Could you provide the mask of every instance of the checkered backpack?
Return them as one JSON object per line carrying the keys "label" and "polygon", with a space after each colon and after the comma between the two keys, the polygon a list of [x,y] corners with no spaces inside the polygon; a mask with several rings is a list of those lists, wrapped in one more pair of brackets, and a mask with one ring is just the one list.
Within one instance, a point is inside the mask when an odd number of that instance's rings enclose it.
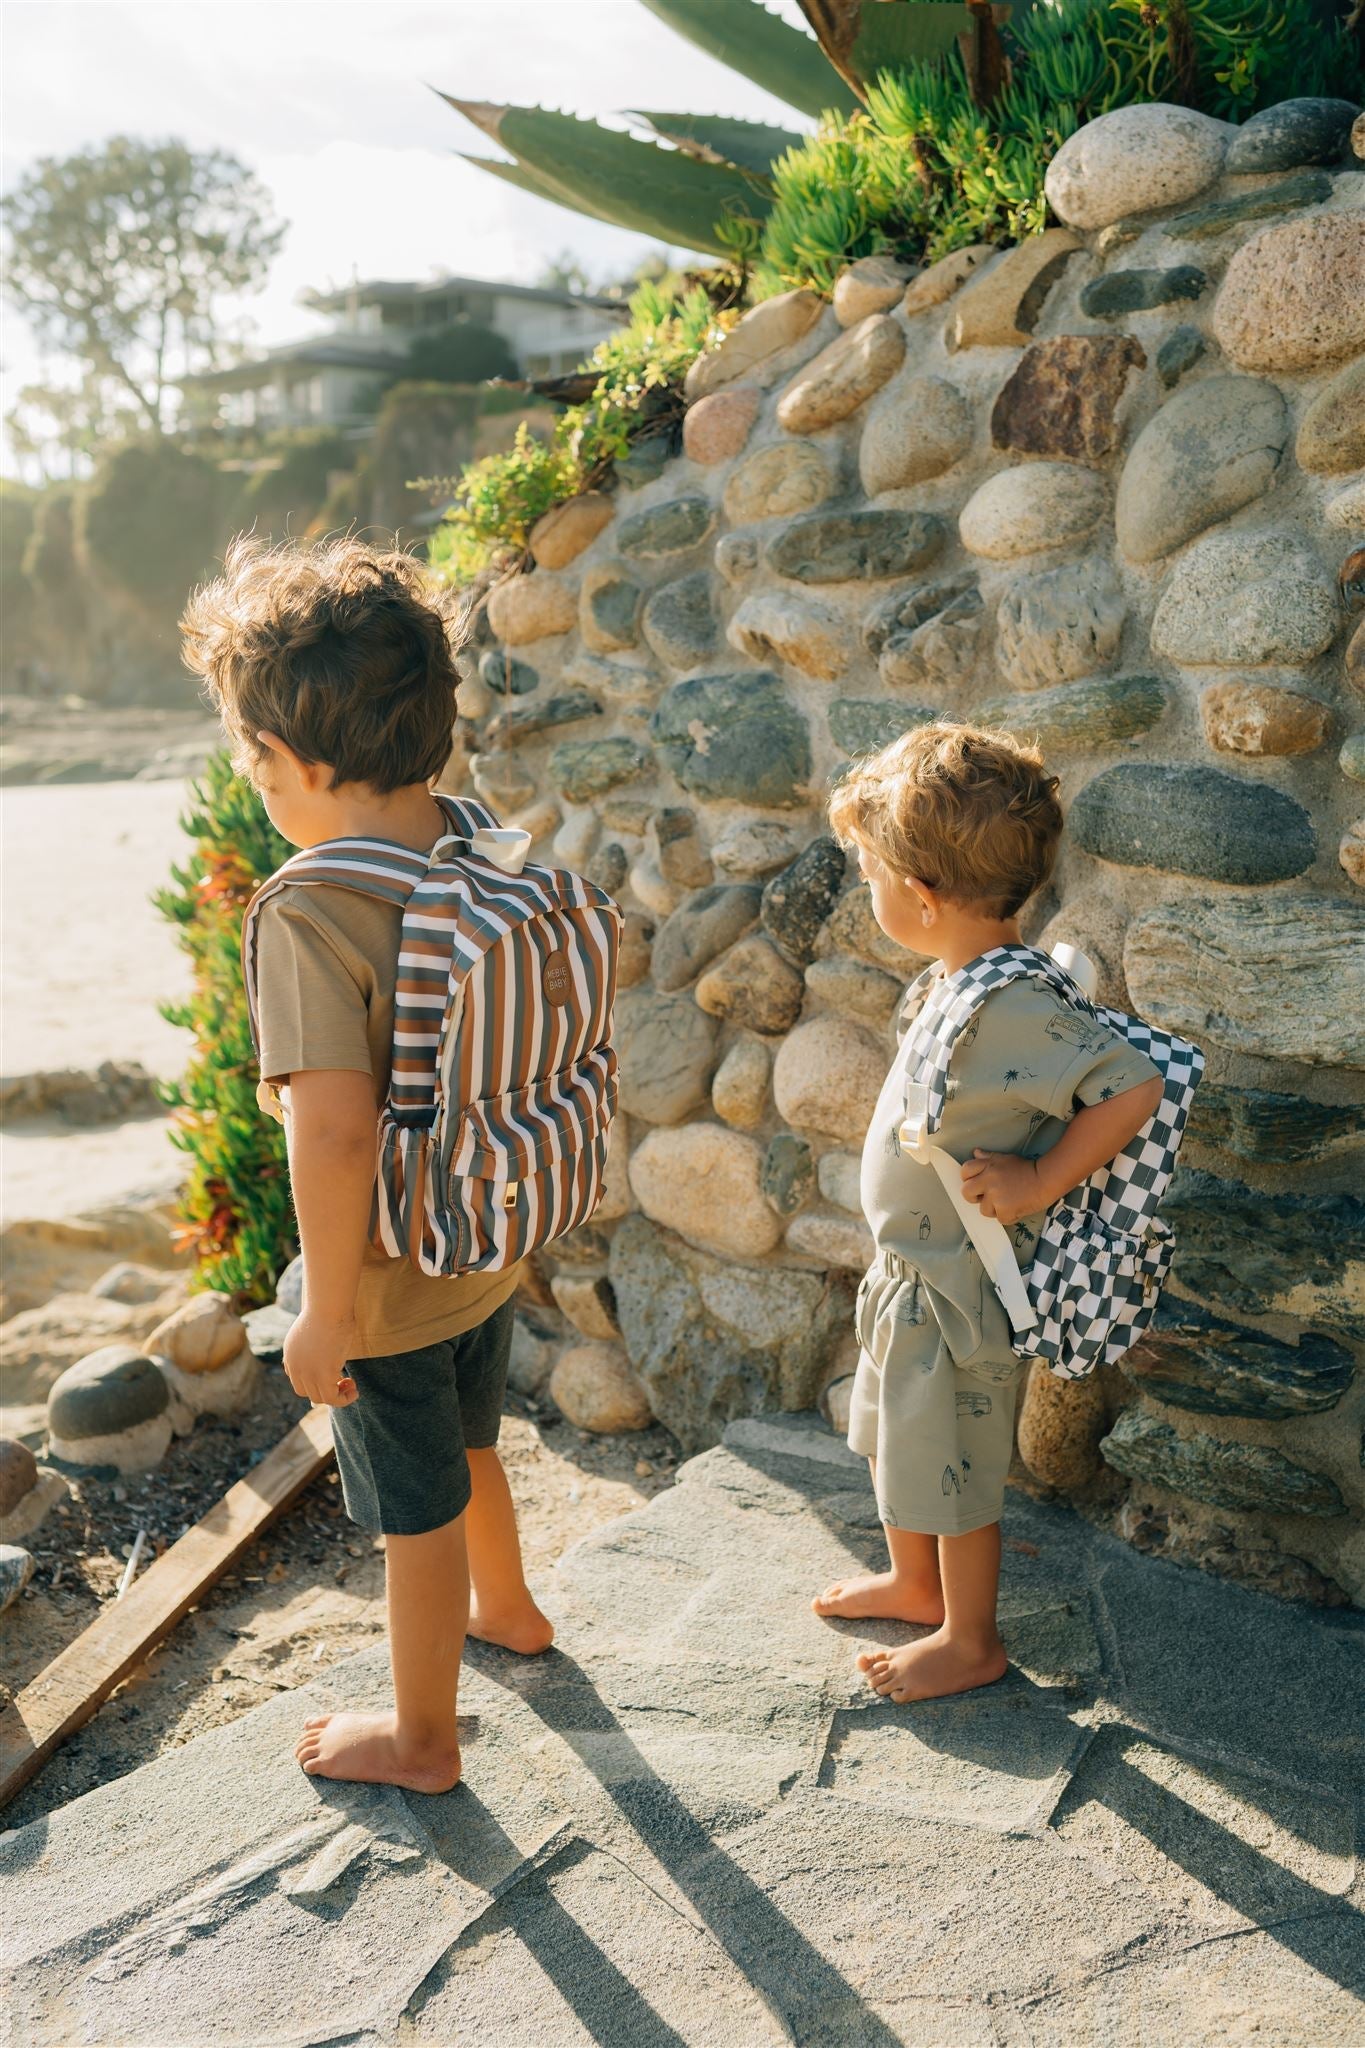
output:
{"label": "checkered backpack", "polygon": [[[902,1143],[937,1171],[1007,1311],[1018,1356],[1044,1359],[1059,1378],[1082,1378],[1102,1363],[1114,1363],[1137,1342],[1150,1321],[1174,1251],[1172,1228],[1156,1213],[1168,1187],[1205,1058],[1198,1048],[1121,1011],[1095,1006],[1061,962],[1031,947],[994,947],[953,975],[923,977],[929,991],[911,1029],[910,1072],[927,1090],[923,1118],[901,1126]],[[1097,1019],[1150,1058],[1162,1074],[1163,1094],[1155,1112],[1124,1150],[1048,1212],[1028,1273],[1021,1276],[1008,1234],[996,1219],[986,1217],[962,1193],[960,1165],[931,1141],[943,1118],[953,1048],[968,1023],[993,991],[1024,977],[1044,980],[1074,1008]],[[1084,973],[1091,965],[1068,949],[1058,949]]]}
{"label": "checkered backpack", "polygon": [[383,840],[337,839],[303,851],[287,861],[253,898],[243,925],[243,959],[253,1037],[258,1047],[256,967],[260,910],[280,889],[303,884],[346,888],[402,907],[390,1093],[379,1118],[372,1242],[430,1275],[499,1270],[583,1223],[599,1202],[618,1084],[611,1030],[622,912],[605,893],[574,873],[524,864],[527,834],[503,832],[483,805],[439,797],[451,828],[426,855]]}

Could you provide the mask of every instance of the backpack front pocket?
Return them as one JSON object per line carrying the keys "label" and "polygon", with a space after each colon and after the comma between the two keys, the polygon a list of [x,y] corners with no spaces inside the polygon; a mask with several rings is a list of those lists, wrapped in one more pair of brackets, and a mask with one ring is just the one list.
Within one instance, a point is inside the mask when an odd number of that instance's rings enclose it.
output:
{"label": "backpack front pocket", "polygon": [[439,1270],[457,1272],[500,1269],[518,1261],[530,1246],[564,1234],[587,1220],[601,1198],[610,1124],[617,1096],[616,1057],[609,1047],[528,1087],[467,1105],[455,1124],[449,1162],[444,1174],[442,1224],[449,1234],[449,1253]]}

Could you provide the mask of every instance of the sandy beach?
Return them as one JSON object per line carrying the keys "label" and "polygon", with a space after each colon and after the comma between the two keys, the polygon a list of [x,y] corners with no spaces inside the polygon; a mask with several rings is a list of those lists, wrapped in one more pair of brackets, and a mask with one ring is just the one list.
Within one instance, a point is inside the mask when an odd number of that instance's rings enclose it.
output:
{"label": "sandy beach", "polygon": [[[185,1062],[186,1039],[157,1012],[160,1000],[181,998],[188,986],[187,964],[149,898],[187,847],[177,821],[185,806],[188,786],[178,779],[10,787],[3,793],[3,879],[0,986],[3,992],[0,1062],[6,1075],[98,1066],[105,1059],[139,1061],[160,1078],[175,1075]],[[178,1162],[161,1119],[142,1118],[85,1132],[46,1118],[14,1122],[4,1136],[0,1179],[5,1217],[65,1214],[114,1199],[133,1188],[170,1181]]]}

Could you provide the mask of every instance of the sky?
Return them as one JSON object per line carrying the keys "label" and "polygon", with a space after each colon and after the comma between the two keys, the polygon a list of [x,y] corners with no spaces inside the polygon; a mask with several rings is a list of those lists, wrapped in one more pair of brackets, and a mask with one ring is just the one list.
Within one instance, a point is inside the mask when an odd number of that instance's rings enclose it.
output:
{"label": "sky", "polygon": [[[7,189],[34,159],[89,147],[118,132],[229,149],[262,178],[290,229],[265,291],[245,306],[258,343],[274,343],[316,331],[318,320],[295,304],[299,291],[360,277],[424,277],[441,270],[529,283],[562,249],[576,251],[593,277],[626,272],[649,245],[638,236],[537,200],[462,163],[457,152],[497,153],[430,88],[469,98],[603,115],[641,106],[725,113],[805,128],[803,118],[670,31],[637,0],[447,0],[441,5],[411,5],[402,0],[5,0],[0,10],[0,188]],[[44,377],[41,357],[22,320],[7,305],[0,328],[6,410],[19,386]],[[797,0],[768,0],[771,9],[800,25]]]}

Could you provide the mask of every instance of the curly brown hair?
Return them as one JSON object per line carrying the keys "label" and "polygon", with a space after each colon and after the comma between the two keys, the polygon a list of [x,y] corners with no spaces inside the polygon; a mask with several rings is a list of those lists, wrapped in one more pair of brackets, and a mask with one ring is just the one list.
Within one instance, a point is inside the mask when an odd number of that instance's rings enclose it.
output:
{"label": "curly brown hair", "polygon": [[936,720],[911,730],[871,757],[854,763],[831,797],[829,812],[832,829],[844,844],[862,844],[896,874],[911,877],[986,916],[1013,917],[1050,875],[1064,824],[1056,777],[1046,772],[1039,750],[1006,733]]}
{"label": "curly brown hair", "polygon": [[263,729],[274,733],[304,760],[332,768],[334,785],[363,784],[379,795],[438,776],[450,752],[457,682],[451,603],[409,554],[378,551],[349,536],[310,546],[292,542],[274,545],[240,535],[227,550],[223,575],[194,592],[181,619],[184,659],[221,715],[237,771],[254,783],[268,752],[256,736]]}

